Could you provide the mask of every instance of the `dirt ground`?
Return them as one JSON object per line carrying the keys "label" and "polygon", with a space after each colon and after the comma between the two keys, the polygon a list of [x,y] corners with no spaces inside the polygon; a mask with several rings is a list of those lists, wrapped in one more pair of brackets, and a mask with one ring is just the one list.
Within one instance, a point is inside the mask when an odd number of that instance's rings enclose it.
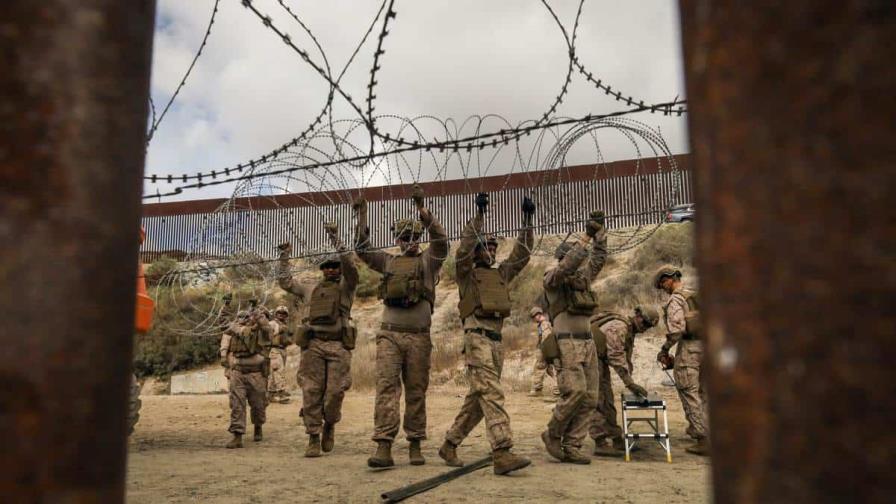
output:
{"label": "dirt ground", "polygon": [[[273,502],[282,498],[285,502],[378,502],[381,493],[448,471],[435,453],[462,401],[463,390],[454,387],[431,389],[428,401],[430,439],[424,444],[425,466],[411,467],[407,462],[407,441],[399,440],[393,450],[397,467],[374,473],[365,464],[375,445],[371,440],[374,392],[350,391],[344,404],[343,421],[338,425],[335,450],[317,459],[302,458],[306,438],[297,413],[300,400],[287,405],[270,405],[263,443],[245,442],[242,450],[225,450],[229,412],[226,395],[186,396],[144,396],[140,420],[129,444],[127,499],[129,503],[190,502],[251,503]],[[508,394],[507,403],[516,442],[515,451],[532,459],[533,465],[510,476],[496,477],[488,467],[409,499],[405,502],[612,502],[616,503],[709,502],[709,460],[685,453],[684,417],[673,388],[660,387],[670,407],[669,417],[674,461],[668,464],[660,447],[651,444],[633,454],[632,463],[613,458],[596,457],[588,467],[556,463],[544,451],[539,436],[548,419],[553,404],[518,393]],[[458,451],[467,463],[488,455],[489,448],[481,423]],[[592,447],[590,439],[586,445],[589,454]]]}

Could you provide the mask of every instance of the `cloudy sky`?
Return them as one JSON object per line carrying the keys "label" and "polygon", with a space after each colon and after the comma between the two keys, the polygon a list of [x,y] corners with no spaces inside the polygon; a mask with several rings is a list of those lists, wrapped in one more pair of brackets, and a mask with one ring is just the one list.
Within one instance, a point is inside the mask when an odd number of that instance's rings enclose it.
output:
{"label": "cloudy sky", "polygon": [[[426,115],[461,121],[472,115],[498,114],[513,123],[541,117],[561,89],[568,64],[568,49],[560,29],[542,2],[530,0],[403,0],[397,0],[378,79],[376,113],[412,117]],[[151,174],[190,174],[233,166],[276,148],[302,131],[324,107],[329,86],[238,0],[222,0],[206,49],[149,146],[146,173]],[[585,1],[575,48],[582,63],[598,78],[627,94],[653,104],[684,96],[677,2],[670,0],[642,0],[635,2]],[[159,111],[174,92],[202,39],[215,0],[159,0],[152,74],[152,97]],[[340,73],[381,6],[381,1],[353,0],[302,1],[284,0],[318,39],[334,76]],[[558,111],[559,117],[612,112],[627,107],[597,90],[575,72],[569,95]],[[363,106],[379,24],[341,80],[342,88]],[[253,4],[283,30],[322,67],[325,60],[308,36],[275,0],[254,0]],[[685,119],[643,113],[633,117],[660,130],[674,153],[688,151]],[[631,144],[620,136],[607,135],[600,148],[605,160],[636,157]],[[579,2],[571,0],[549,1],[566,29],[571,32]],[[232,185],[185,191],[183,195],[163,200],[220,197],[233,193]],[[342,100],[334,104],[334,118],[352,119],[358,117]],[[575,162],[594,162],[594,148],[577,151]],[[157,187],[147,183],[145,193],[154,194]],[[173,187],[162,183],[158,187],[163,193]],[[494,165],[489,173],[501,173],[503,168]]]}

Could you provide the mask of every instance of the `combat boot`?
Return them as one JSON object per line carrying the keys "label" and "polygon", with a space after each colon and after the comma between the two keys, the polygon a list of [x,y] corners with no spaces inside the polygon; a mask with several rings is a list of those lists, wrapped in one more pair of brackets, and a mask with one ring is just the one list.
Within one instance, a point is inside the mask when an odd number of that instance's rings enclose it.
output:
{"label": "combat boot", "polygon": [[321,444],[321,448],[323,452],[329,452],[333,450],[335,441],[335,425],[329,423],[325,423],[323,429],[323,435]]}
{"label": "combat boot", "polygon": [[558,460],[563,460],[564,456],[560,438],[556,438],[550,435],[549,431],[547,430],[540,435],[547,451],[550,455]]}
{"label": "combat boot", "polygon": [[409,460],[411,465],[425,465],[425,459],[421,453],[420,440],[416,439],[410,441],[409,450]]}
{"label": "combat boot", "polygon": [[377,451],[373,457],[368,458],[368,467],[379,468],[395,466],[391,453],[391,441],[378,441]]}
{"label": "combat boot", "polygon": [[461,467],[464,465],[461,459],[457,458],[456,447],[457,446],[447,440],[446,439],[438,451],[438,455],[445,461],[446,465],[453,467]]}
{"label": "combat boot", "polygon": [[504,475],[517,470],[521,469],[530,465],[531,461],[524,457],[511,453],[509,448],[495,449],[493,455],[493,466],[494,474],[499,475]]}
{"label": "combat boot", "polygon": [[315,458],[321,456],[321,450],[320,435],[313,434],[309,436],[308,446],[307,444],[304,456],[308,458]]}
{"label": "combat boot", "polygon": [[262,441],[263,439],[263,435],[262,426],[260,425],[254,425],[253,441],[258,442]]}
{"label": "combat boot", "polygon": [[242,434],[234,433],[232,439],[224,446],[228,449],[243,448],[242,439]]}
{"label": "combat boot", "polygon": [[689,453],[702,456],[709,456],[710,453],[708,440],[706,438],[702,438],[697,440],[695,444],[685,449]]}
{"label": "combat boot", "polygon": [[612,448],[606,444],[606,438],[601,439],[594,439],[595,445],[593,453],[595,456],[599,456],[616,457],[620,456],[620,452],[616,450],[616,445],[615,438]]}
{"label": "combat boot", "polygon": [[578,449],[572,447],[568,447],[563,450],[564,452],[562,462],[583,465],[587,465],[591,463],[591,459],[584,455],[582,455]]}

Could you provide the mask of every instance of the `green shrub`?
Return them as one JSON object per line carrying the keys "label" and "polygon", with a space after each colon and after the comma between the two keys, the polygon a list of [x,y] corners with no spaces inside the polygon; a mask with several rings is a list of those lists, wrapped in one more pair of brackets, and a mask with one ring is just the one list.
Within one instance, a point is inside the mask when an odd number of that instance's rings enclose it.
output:
{"label": "green shrub", "polygon": [[360,261],[356,261],[359,275],[359,283],[356,292],[356,297],[361,298],[368,298],[376,296],[379,290],[379,286],[381,282],[382,275],[368,267],[366,264]]}
{"label": "green shrub", "polygon": [[652,272],[662,264],[669,263],[677,266],[694,265],[694,236],[692,223],[683,223],[679,224],[669,224],[661,226],[647,241],[637,248],[630,267],[635,270]]}
{"label": "green shrub", "polygon": [[455,255],[452,251],[446,258],[442,264],[440,272],[440,281],[443,282],[456,283],[456,260]]}
{"label": "green shrub", "polygon": [[535,305],[536,299],[543,293],[543,280],[545,269],[544,264],[532,262],[529,263],[509,285],[512,310],[508,322],[515,325],[522,325],[529,322],[528,312]]}
{"label": "green shrub", "polygon": [[161,256],[151,263],[146,269],[144,273],[145,279],[147,286],[152,286],[159,285],[165,275],[177,269],[178,267],[178,262],[173,258],[166,256]]}

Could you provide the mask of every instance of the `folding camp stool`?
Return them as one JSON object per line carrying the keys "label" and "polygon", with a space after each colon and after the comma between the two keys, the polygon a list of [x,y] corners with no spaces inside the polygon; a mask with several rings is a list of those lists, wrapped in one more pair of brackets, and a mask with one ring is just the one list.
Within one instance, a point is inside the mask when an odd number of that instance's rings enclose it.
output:
{"label": "folding camp stool", "polygon": [[[634,394],[626,393],[621,394],[623,425],[623,433],[625,448],[625,460],[630,462],[630,452],[640,439],[653,439],[666,451],[667,462],[671,463],[671,448],[668,430],[667,409],[665,400],[656,393],[650,392],[646,398]],[[632,424],[638,422],[646,423],[650,427],[652,432],[642,433],[631,432]],[[629,417],[629,411],[640,411],[653,412],[652,416]],[[659,420],[660,412],[662,413],[662,430],[660,430]]]}

